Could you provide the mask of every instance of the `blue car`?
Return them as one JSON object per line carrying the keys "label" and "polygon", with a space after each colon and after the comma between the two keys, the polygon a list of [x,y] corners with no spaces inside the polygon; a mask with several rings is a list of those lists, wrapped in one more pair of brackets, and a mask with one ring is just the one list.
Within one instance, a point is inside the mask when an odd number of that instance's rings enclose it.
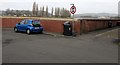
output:
{"label": "blue car", "polygon": [[27,19],[26,20],[22,20],[20,23],[16,24],[15,28],[14,26],[14,31],[16,32],[21,31],[22,32],[26,32],[28,34],[35,33],[33,32],[38,33],[42,33],[43,31],[43,27],[41,25],[39,20],[35,20]]}

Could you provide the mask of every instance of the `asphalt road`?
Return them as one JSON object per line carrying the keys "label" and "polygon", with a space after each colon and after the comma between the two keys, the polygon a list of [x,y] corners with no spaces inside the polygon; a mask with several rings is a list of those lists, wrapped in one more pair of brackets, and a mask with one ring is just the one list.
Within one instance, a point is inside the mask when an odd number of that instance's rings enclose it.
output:
{"label": "asphalt road", "polygon": [[113,42],[114,39],[116,39],[118,29],[116,28],[112,28],[114,29],[109,29],[92,32],[91,32],[87,34],[82,34],[84,35],[78,36],[73,38],[71,37],[55,36],[43,34],[36,34],[28,35],[24,33],[16,33],[11,29],[4,29],[2,30],[3,34],[2,43],[2,62],[5,63],[118,63],[118,45]]}

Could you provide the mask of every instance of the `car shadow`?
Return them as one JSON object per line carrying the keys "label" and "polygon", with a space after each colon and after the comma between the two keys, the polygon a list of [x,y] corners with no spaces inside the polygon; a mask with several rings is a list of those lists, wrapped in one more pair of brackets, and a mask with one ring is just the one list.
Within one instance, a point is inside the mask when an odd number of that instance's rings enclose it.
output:
{"label": "car shadow", "polygon": [[[32,33],[29,35],[38,35],[43,34],[45,33]],[[18,31],[20,32],[16,32],[16,33],[20,33],[28,35],[26,32]]]}

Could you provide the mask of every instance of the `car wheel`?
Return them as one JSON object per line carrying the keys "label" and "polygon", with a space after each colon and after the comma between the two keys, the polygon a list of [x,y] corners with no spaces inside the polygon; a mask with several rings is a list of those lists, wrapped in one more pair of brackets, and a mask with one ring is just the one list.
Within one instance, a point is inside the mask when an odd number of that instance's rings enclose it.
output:
{"label": "car wheel", "polygon": [[30,29],[27,29],[26,32],[29,36],[31,32],[30,33]]}
{"label": "car wheel", "polygon": [[17,32],[18,32],[18,30],[15,26],[14,31]]}

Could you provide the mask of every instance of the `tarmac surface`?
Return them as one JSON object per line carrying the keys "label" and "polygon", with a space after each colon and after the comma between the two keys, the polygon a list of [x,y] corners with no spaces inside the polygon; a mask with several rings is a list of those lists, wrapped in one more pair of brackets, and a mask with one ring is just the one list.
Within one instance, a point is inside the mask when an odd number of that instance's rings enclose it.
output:
{"label": "tarmac surface", "polygon": [[109,29],[101,30],[98,31],[90,32],[86,34],[80,35],[76,37],[71,37],[63,36],[59,34],[45,34],[47,33],[39,34],[34,34],[28,35],[24,33],[17,33],[12,30],[14,29],[2,29],[2,62],[5,63],[118,63],[118,45],[115,43],[114,42],[118,37],[118,28],[113,28]]}

